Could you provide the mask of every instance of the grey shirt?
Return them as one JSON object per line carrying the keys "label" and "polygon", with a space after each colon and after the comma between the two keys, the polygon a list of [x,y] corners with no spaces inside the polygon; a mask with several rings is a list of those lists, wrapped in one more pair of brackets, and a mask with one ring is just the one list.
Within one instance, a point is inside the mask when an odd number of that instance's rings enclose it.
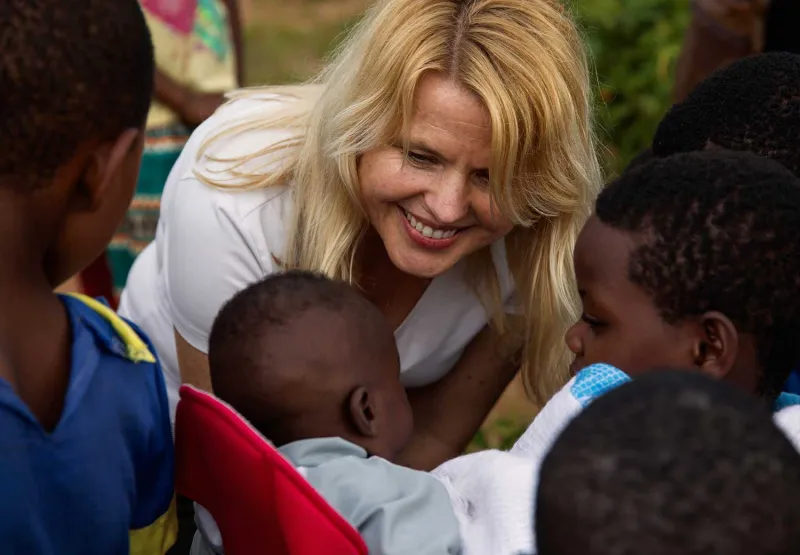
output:
{"label": "grey shirt", "polygon": [[[303,469],[303,474],[316,491],[362,535],[371,555],[435,555],[458,554],[462,552],[461,539],[457,521],[444,486],[429,473],[413,470],[393,464],[379,457],[369,457],[364,449],[341,438],[318,438],[293,442],[278,449],[296,467]],[[202,519],[198,519],[199,531],[193,543],[192,555],[222,553],[220,546],[213,546],[207,539],[210,535]]]}

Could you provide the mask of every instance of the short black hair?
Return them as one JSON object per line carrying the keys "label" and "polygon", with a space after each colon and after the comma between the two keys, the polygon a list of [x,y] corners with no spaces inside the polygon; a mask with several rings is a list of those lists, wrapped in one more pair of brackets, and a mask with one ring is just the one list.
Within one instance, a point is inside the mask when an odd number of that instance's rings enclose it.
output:
{"label": "short black hair", "polygon": [[626,172],[644,164],[654,158],[654,156],[651,146],[638,153],[638,154],[631,160],[626,168]]}
{"label": "short black hair", "polygon": [[0,51],[0,183],[10,183],[29,188],[40,185],[53,177],[55,170],[70,159],[78,145],[92,139],[111,140],[127,128],[144,127],[153,92],[154,72],[153,46],[145,19],[137,0],[3,0],[0,4],[0,27],[2,34]]}
{"label": "short black hair", "polygon": [[795,0],[771,0],[766,13],[764,28],[764,52],[778,51],[800,53],[800,36],[797,32],[797,27],[800,20],[800,4]]}
{"label": "short black hair", "polygon": [[544,555],[678,555],[788,555],[796,553],[800,542],[800,455],[774,423],[769,410],[751,396],[726,383],[713,380],[697,372],[654,370],[596,399],[566,427],[542,462],[537,494],[536,529],[538,552]]}
{"label": "short black hair", "polygon": [[276,422],[295,416],[303,401],[301,391],[295,391],[296,399],[286,398],[282,386],[293,380],[297,383],[335,381],[351,376],[353,372],[376,373],[374,364],[384,361],[387,353],[397,355],[393,334],[381,312],[353,286],[312,272],[295,270],[271,275],[236,294],[220,311],[210,332],[208,356],[213,390],[223,400],[229,403],[265,435],[273,435],[270,430],[277,430]]}
{"label": "short black hair", "polygon": [[788,53],[768,53],[741,59],[714,73],[698,85],[684,101],[672,107],[658,127],[653,140],[653,153],[659,157],[717,147],[739,151],[747,151],[776,160],[800,177],[800,143],[798,139],[800,120],[800,55]]}
{"label": "short black hair", "polygon": [[744,152],[706,151],[653,160],[620,176],[598,196],[595,214],[603,224],[637,235],[637,246],[631,255],[628,277],[651,297],[665,321],[673,323],[711,311],[718,311],[726,315],[740,332],[753,335],[763,373],[759,385],[760,393],[770,399],[777,396],[789,374],[800,360],[800,195],[800,180],[776,162]]}

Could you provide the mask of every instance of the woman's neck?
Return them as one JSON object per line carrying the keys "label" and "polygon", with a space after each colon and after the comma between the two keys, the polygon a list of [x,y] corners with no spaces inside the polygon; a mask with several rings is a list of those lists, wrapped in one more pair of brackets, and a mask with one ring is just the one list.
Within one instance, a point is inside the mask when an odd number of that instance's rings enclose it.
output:
{"label": "woman's neck", "polygon": [[408,316],[422,296],[432,280],[404,273],[393,264],[380,237],[371,227],[363,239],[356,254],[359,271],[357,283],[368,300],[375,304],[388,320],[393,329],[397,329]]}

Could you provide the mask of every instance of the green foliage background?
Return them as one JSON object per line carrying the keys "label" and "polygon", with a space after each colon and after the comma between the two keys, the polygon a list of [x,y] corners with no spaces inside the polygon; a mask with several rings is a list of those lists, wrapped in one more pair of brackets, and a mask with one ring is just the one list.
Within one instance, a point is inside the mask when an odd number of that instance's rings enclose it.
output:
{"label": "green foliage background", "polygon": [[[604,158],[609,172],[616,172],[623,168],[631,158],[648,145],[658,122],[670,105],[673,75],[684,31],[689,19],[689,0],[564,0],[570,4],[583,28],[594,60],[598,90],[597,101],[598,132],[605,147]],[[248,74],[250,83],[277,84],[306,79],[319,67],[320,61],[359,15],[360,7],[356,1],[356,11],[347,11],[349,3],[343,0],[299,0],[292,17],[280,17],[279,0],[254,0],[259,17],[252,18],[248,30]],[[324,4],[341,6],[341,17],[322,17],[317,15]]]}
{"label": "green foliage background", "polygon": [[671,104],[673,76],[685,29],[690,17],[689,0],[572,0],[573,8],[584,30],[594,63],[598,81],[598,97],[597,110],[598,132],[606,148],[606,161],[609,171],[619,171],[637,154],[648,146],[658,123]]}

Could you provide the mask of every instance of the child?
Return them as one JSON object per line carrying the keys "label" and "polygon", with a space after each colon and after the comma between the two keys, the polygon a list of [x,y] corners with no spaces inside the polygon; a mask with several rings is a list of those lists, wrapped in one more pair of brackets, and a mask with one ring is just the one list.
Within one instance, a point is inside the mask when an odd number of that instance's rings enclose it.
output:
{"label": "child", "polygon": [[[449,554],[462,552],[459,528],[445,487],[428,473],[408,469],[390,463],[408,443],[413,427],[411,409],[404,389],[399,380],[400,364],[393,333],[379,310],[349,285],[309,273],[296,271],[271,276],[237,294],[219,313],[209,338],[209,362],[214,393],[234,408],[278,448],[296,467],[303,467],[312,486],[361,533],[371,553]],[[216,539],[215,524],[198,510],[200,532],[195,537],[193,554],[220,552],[217,544],[211,549],[203,538]]]}
{"label": "child", "polygon": [[[655,155],[661,157],[681,152],[688,152],[720,147],[740,151],[745,150],[779,161],[800,177],[800,145],[797,138],[797,130],[800,126],[800,59],[799,55],[774,53],[743,59],[715,73],[700,84],[685,101],[673,107],[660,124],[655,135],[652,148]],[[784,386],[785,391],[800,395],[800,374],[795,368]]]}
{"label": "child", "polygon": [[797,552],[800,534],[800,455],[772,421],[768,410],[748,395],[700,375],[681,372],[655,372],[622,386],[597,399],[568,425],[542,463],[537,497],[536,528],[538,552],[544,555],[639,555],[789,555]]}
{"label": "child", "polygon": [[800,361],[800,261],[800,181],[779,164],[750,154],[715,151],[680,155],[651,161],[621,176],[598,196],[595,212],[579,236],[574,255],[576,277],[583,306],[582,318],[566,333],[566,342],[575,355],[573,372],[599,362],[611,364],[634,376],[656,366],[689,367],[775,401],[791,369]]}
{"label": "child", "polygon": [[48,555],[122,555],[130,552],[163,554],[172,542],[173,454],[165,385],[151,348],[139,332],[97,301],[55,296],[52,289],[93,260],[105,246],[125,212],[135,186],[153,82],[153,51],[145,21],[136,0],[4,0],[0,5],[3,45],[0,55],[0,257],[0,348],[7,359],[0,384],[0,536],[4,553]]}
{"label": "child", "polygon": [[800,126],[800,55],[785,53],[769,53],[742,59],[714,73],[698,85],[684,101],[674,106],[658,126],[652,145],[653,154],[657,157],[716,148],[750,152],[776,160],[800,177],[800,145],[797,131]]}

